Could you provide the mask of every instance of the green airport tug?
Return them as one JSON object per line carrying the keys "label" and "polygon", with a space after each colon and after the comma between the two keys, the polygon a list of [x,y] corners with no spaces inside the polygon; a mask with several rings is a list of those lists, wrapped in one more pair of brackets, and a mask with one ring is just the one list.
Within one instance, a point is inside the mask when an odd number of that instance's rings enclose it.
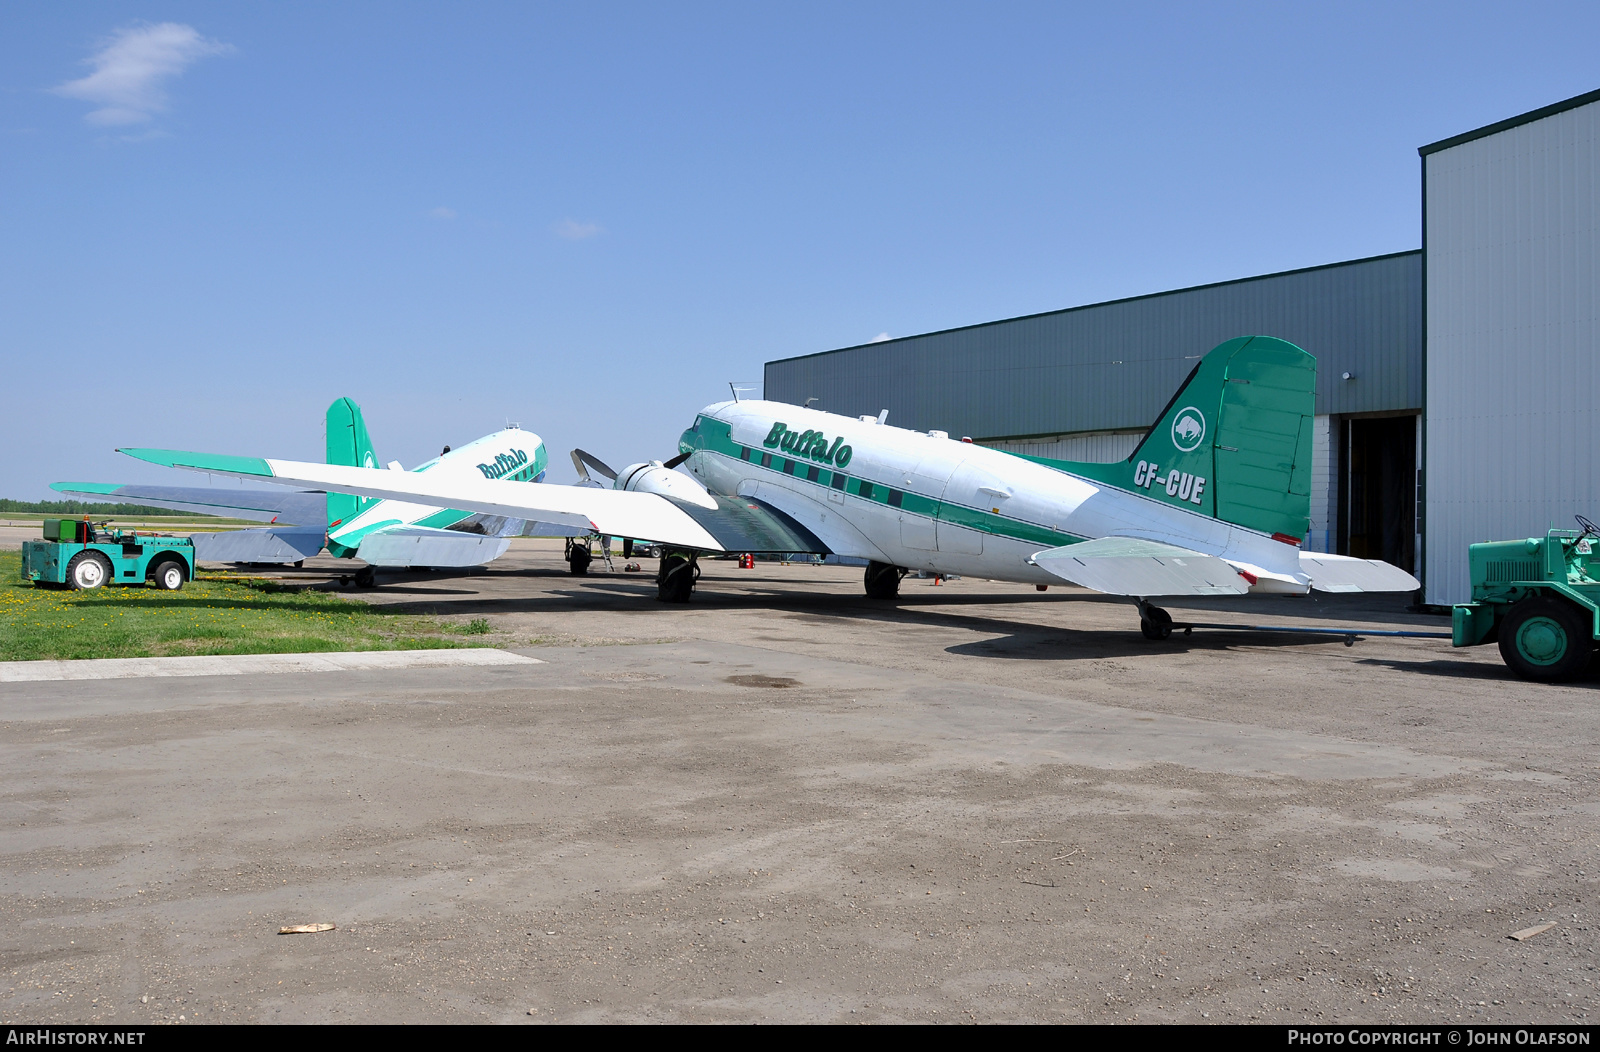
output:
{"label": "green airport tug", "polygon": [[1600,528],[1582,515],[1576,517],[1581,530],[1550,530],[1544,538],[1470,544],[1469,563],[1473,602],[1453,607],[1452,646],[1465,647],[1496,641],[1505,664],[1522,679],[1556,681],[1572,678],[1587,669],[1600,636],[1600,581],[1590,574],[1595,540],[1600,537]]}
{"label": "green airport tug", "polygon": [[24,540],[21,554],[23,574],[38,587],[63,586],[72,589],[93,589],[108,584],[149,584],[165,590],[178,591],[194,574],[194,544],[190,538],[105,529],[105,522],[98,528],[86,520],[54,519],[43,522],[43,540]]}

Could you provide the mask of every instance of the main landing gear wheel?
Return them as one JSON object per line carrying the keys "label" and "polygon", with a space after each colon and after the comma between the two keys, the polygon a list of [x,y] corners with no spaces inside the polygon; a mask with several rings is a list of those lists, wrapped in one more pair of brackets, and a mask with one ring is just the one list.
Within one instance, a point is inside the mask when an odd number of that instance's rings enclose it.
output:
{"label": "main landing gear wheel", "polygon": [[1522,600],[1511,607],[1502,620],[1498,633],[1499,650],[1505,663],[1521,678],[1540,681],[1556,681],[1568,679],[1583,671],[1593,657],[1594,645],[1588,619],[1573,605],[1563,600],[1547,596],[1534,596]]}
{"label": "main landing gear wheel", "polygon": [[663,602],[680,603],[688,602],[700,573],[695,553],[668,550],[661,556],[658,573],[658,600]]}
{"label": "main landing gear wheel", "polygon": [[370,588],[375,587],[375,567],[367,566],[358,570],[354,577],[355,584],[359,587],[364,588]]}
{"label": "main landing gear wheel", "polygon": [[587,575],[593,556],[588,541],[580,542],[570,539],[567,543],[567,558],[571,575],[579,576]]}
{"label": "main landing gear wheel", "polygon": [[864,577],[866,595],[872,599],[891,600],[897,598],[904,571],[895,566],[877,562],[869,562]]}
{"label": "main landing gear wheel", "polygon": [[1155,640],[1164,640],[1170,637],[1172,630],[1172,619],[1169,613],[1161,608],[1142,602],[1139,606],[1141,618],[1141,632],[1146,639]]}
{"label": "main landing gear wheel", "polygon": [[92,551],[84,551],[74,556],[67,566],[67,582],[70,588],[76,590],[88,590],[100,587],[110,580],[112,573],[112,567],[108,559],[101,553]]}
{"label": "main landing gear wheel", "polygon": [[153,569],[151,578],[157,588],[169,591],[177,591],[182,589],[187,578],[184,566],[180,561],[169,559],[161,562]]}

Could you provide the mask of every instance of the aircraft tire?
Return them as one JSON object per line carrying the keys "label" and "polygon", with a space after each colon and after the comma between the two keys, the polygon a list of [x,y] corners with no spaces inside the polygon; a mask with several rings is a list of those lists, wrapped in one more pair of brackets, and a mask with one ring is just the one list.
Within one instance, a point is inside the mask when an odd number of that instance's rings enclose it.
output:
{"label": "aircraft tire", "polygon": [[866,594],[869,598],[883,600],[892,600],[898,597],[902,574],[898,567],[878,562],[870,562],[865,570],[864,580]]}
{"label": "aircraft tire", "polygon": [[1498,633],[1498,646],[1504,662],[1520,678],[1537,681],[1554,682],[1572,678],[1584,670],[1592,659],[1595,646],[1587,619],[1574,605],[1562,599],[1548,596],[1531,596],[1513,605],[1503,618]]}
{"label": "aircraft tire", "polygon": [[151,579],[156,587],[162,590],[177,591],[182,589],[187,579],[187,574],[183,562],[177,559],[168,558],[159,562],[152,568]]}
{"label": "aircraft tire", "polygon": [[354,579],[357,586],[363,588],[370,588],[375,587],[375,567],[370,566],[366,566],[356,572]]}
{"label": "aircraft tire", "polygon": [[89,590],[101,587],[111,579],[113,571],[110,562],[103,554],[93,551],[78,552],[67,565],[67,586],[74,590]]}
{"label": "aircraft tire", "polygon": [[572,545],[569,561],[571,575],[580,576],[587,575],[592,558],[592,554],[588,546]]}
{"label": "aircraft tire", "polygon": [[661,558],[658,574],[658,601],[673,603],[687,603],[690,599],[698,569],[692,554],[668,550]]}
{"label": "aircraft tire", "polygon": [[1144,611],[1149,616],[1141,616],[1141,632],[1144,638],[1157,641],[1169,639],[1172,629],[1172,623],[1170,615],[1162,608],[1151,606],[1145,606]]}

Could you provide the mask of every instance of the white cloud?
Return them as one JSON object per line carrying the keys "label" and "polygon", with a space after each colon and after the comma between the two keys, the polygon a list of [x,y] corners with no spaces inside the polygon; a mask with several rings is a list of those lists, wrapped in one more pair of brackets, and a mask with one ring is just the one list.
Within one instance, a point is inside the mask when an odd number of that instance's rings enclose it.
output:
{"label": "white cloud", "polygon": [[871,340],[870,339],[869,343],[885,342],[891,339],[890,335],[886,332],[881,332]]}
{"label": "white cloud", "polygon": [[173,23],[135,25],[117,31],[101,49],[85,61],[94,69],[88,76],[57,86],[54,93],[99,105],[84,118],[91,123],[103,125],[124,125],[146,122],[167,106],[162,81],[177,75],[198,58],[230,52],[233,46],[204,38],[191,26]]}
{"label": "white cloud", "polygon": [[593,223],[584,223],[568,218],[555,225],[554,230],[557,235],[568,240],[582,240],[604,232],[602,227]]}
{"label": "white cloud", "polygon": [[443,220],[452,220],[457,218],[458,213],[453,209],[443,206],[432,209],[428,214],[433,218]]}

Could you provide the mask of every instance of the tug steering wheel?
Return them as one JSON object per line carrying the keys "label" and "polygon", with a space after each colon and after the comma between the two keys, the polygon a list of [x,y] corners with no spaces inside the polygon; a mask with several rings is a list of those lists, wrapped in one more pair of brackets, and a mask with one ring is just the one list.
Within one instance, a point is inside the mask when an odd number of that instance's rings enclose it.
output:
{"label": "tug steering wheel", "polygon": [[1579,540],[1589,536],[1600,536],[1600,527],[1583,515],[1579,514],[1574,517],[1582,530]]}

